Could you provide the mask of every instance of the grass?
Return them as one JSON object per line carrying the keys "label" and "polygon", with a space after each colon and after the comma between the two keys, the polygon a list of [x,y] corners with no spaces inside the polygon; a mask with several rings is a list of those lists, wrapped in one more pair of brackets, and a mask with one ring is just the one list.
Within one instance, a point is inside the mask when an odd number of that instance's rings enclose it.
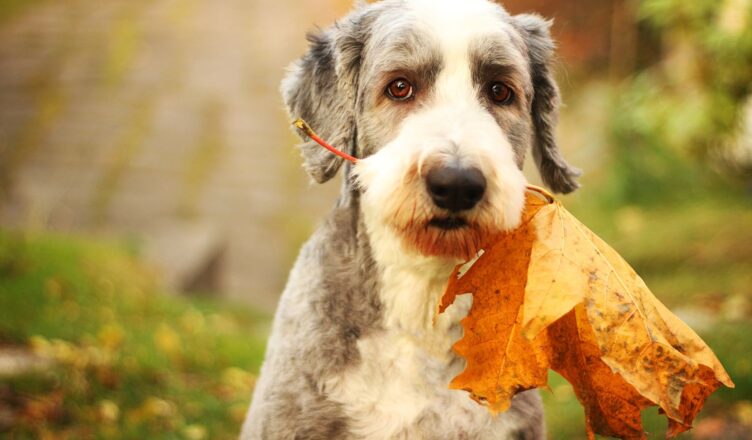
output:
{"label": "grass", "polygon": [[[721,389],[711,396],[694,425],[699,426],[705,420],[722,420],[725,424],[752,426],[749,414],[752,407],[752,357],[752,323],[749,318],[752,310],[752,204],[748,196],[729,193],[723,195],[715,194],[693,200],[649,207],[632,206],[613,211],[604,210],[601,206],[584,202],[594,197],[576,196],[564,202],[574,214],[615,248],[633,265],[660,300],[672,308],[698,310],[708,318],[704,328],[698,328],[699,333],[720,359],[737,385],[735,389]],[[567,382],[555,373],[550,374],[550,392],[542,391],[546,408],[550,439],[585,439],[583,411]],[[665,438],[666,419],[651,408],[642,415],[650,439]],[[716,438],[739,438],[731,434],[722,434]],[[691,432],[680,437],[688,439],[695,438]]]}
{"label": "grass", "polygon": [[118,246],[50,235],[24,235],[0,232],[0,345],[30,347],[36,354],[55,361],[49,370],[20,376],[0,378],[0,410],[11,411],[14,421],[7,434],[14,439],[56,438],[85,439],[89,438],[212,439],[237,438],[263,352],[268,319],[244,308],[205,299],[193,299],[164,295],[157,286],[151,273]]}

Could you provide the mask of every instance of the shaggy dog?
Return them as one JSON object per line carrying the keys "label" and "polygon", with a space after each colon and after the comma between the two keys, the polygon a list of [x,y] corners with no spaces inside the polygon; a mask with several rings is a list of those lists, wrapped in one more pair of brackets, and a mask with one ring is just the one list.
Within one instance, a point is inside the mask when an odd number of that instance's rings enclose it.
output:
{"label": "shaggy dog", "polygon": [[[327,141],[361,159],[357,165],[344,164],[344,185],[336,207],[302,250],[280,301],[264,363],[241,439],[543,439],[545,434],[541,403],[536,390],[517,394],[509,411],[495,417],[463,391],[447,389],[451,379],[464,369],[464,361],[453,353],[451,346],[463,333],[458,321],[467,314],[472,299],[467,295],[433,323],[436,305],[454,266],[471,258],[495,235],[518,226],[524,202],[525,178],[520,170],[527,151],[531,150],[545,183],[557,193],[575,190],[577,172],[561,159],[554,138],[559,96],[549,65],[554,47],[549,32],[550,23],[535,15],[512,15],[488,0],[388,0],[371,4],[359,3],[353,12],[332,27],[310,38],[310,50],[291,69],[281,88],[291,116],[305,118]],[[301,146],[307,172],[318,182],[328,181],[342,168],[343,160],[309,141]]]}

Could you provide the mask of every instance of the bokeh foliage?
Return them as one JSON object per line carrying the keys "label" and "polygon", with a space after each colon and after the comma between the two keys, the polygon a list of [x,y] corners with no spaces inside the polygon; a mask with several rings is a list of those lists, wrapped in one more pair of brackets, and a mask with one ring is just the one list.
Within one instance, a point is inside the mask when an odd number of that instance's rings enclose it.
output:
{"label": "bokeh foliage", "polygon": [[660,48],[654,63],[614,88],[609,142],[614,166],[608,196],[613,203],[660,201],[672,194],[692,194],[713,188],[722,175],[723,185],[740,186],[750,175],[752,163],[745,163],[733,154],[742,130],[742,120],[752,92],[752,2],[741,0],[718,1],[714,0],[643,0],[637,4],[637,17],[642,28],[651,35],[647,42]]}

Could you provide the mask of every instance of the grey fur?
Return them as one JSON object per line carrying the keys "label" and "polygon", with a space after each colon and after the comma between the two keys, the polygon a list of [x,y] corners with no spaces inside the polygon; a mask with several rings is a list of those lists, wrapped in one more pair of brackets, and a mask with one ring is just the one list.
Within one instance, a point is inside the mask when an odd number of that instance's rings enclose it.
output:
{"label": "grey fur", "polygon": [[396,106],[385,97],[383,92],[392,76],[396,73],[409,79],[415,87],[416,101],[423,99],[432,93],[436,80],[443,66],[442,55],[432,38],[414,27],[408,16],[406,18],[399,7],[390,6],[385,2],[372,30],[374,36],[365,48],[367,55],[361,68],[362,86],[359,96],[359,111],[356,116],[358,131],[358,151],[363,157],[372,154],[397,135],[399,125],[414,105],[402,105]]}
{"label": "grey fur", "polygon": [[[531,77],[528,70],[529,66],[518,66],[508,47],[497,38],[490,36],[475,42],[470,47],[470,57],[472,69],[472,77],[478,93],[478,99],[495,119],[506,135],[515,153],[515,160],[519,168],[523,167],[525,156],[532,142],[533,134],[530,105],[533,95]],[[502,81],[513,89],[516,96],[514,103],[509,108],[492,103],[488,95],[488,88],[490,84],[497,81]],[[509,35],[513,41],[521,39],[519,35]]]}
{"label": "grey fur", "polygon": [[357,197],[353,197],[353,205],[334,209],[326,222],[304,246],[293,270],[279,305],[260,378],[254,393],[253,404],[242,435],[242,439],[326,439],[347,438],[347,422],[337,403],[327,400],[323,380],[360,361],[359,353],[355,344],[358,339],[367,336],[381,327],[381,305],[377,295],[378,285],[376,270],[358,213]]}
{"label": "grey fur", "polygon": [[532,103],[532,115],[535,128],[534,142],[532,153],[544,183],[557,193],[569,193],[580,187],[577,181],[581,171],[568,165],[561,155],[555,139],[555,128],[558,122],[558,111],[560,103],[560,96],[558,88],[550,68],[550,64],[555,46],[550,34],[551,22],[532,14],[522,14],[513,17],[513,23],[522,33],[527,48],[534,91],[534,95]]}

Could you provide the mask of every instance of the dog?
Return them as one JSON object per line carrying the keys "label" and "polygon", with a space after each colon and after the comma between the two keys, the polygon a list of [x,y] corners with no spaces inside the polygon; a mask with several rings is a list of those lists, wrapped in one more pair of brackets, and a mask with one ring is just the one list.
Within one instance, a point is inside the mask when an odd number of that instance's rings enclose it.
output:
{"label": "dog", "polygon": [[488,0],[387,0],[375,3],[358,2],[352,12],[334,26],[309,37],[310,50],[292,66],[281,87],[290,116],[305,119],[325,139],[359,159],[355,166],[306,139],[301,146],[305,169],[315,182],[327,182],[343,167],[344,179],[339,200],[325,221],[303,247],[279,303],[265,359],[241,435],[244,439],[544,439],[545,430],[541,400],[536,390],[518,393],[509,410],[495,417],[462,390],[450,390],[447,385],[464,367],[464,360],[453,354],[452,344],[463,335],[459,322],[468,312],[472,299],[466,294],[444,314],[435,317],[436,306],[454,267],[475,257],[494,236],[518,226],[523,208],[526,182],[521,170],[526,153],[530,149],[545,184],[557,193],[576,190],[579,172],[563,160],[554,138],[560,96],[550,68],[554,50],[547,21],[536,15],[512,15]]}

